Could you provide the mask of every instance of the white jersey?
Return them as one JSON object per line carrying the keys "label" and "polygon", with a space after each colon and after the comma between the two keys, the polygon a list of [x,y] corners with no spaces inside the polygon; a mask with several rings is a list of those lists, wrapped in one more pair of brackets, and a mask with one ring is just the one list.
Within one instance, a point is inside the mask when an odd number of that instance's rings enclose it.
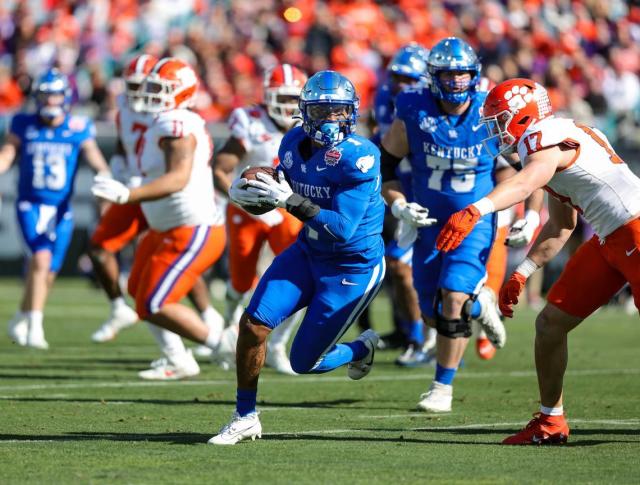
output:
{"label": "white jersey", "polygon": [[125,153],[124,159],[125,163],[125,167],[111,167],[115,178],[130,187],[136,187],[140,185],[142,179],[140,169],[140,158],[144,135],[149,126],[153,121],[154,115],[146,113],[139,113],[130,109],[122,96],[118,100],[118,111],[116,119],[117,134]]}
{"label": "white jersey", "polygon": [[203,119],[194,112],[184,109],[177,109],[159,114],[147,130],[144,136],[140,167],[144,184],[149,183],[166,173],[165,158],[159,142],[164,138],[181,138],[191,135],[195,137],[196,143],[190,178],[186,186],[181,190],[161,199],[141,203],[142,209],[150,227],[158,231],[164,231],[180,226],[211,225],[222,224],[222,218],[215,204],[212,172],[210,161],[213,146]]}
{"label": "white jersey", "polygon": [[527,155],[551,146],[564,145],[576,149],[576,157],[566,168],[558,170],[545,187],[548,192],[564,203],[571,205],[578,210],[600,238],[604,238],[640,212],[640,180],[615,153],[607,139],[599,130],[582,125],[570,119],[547,118],[529,127],[518,142],[518,153],[521,160],[525,160]]}
{"label": "white jersey", "polygon": [[240,141],[246,151],[246,153],[236,168],[235,176],[240,175],[247,167],[264,166],[273,167],[278,164],[278,150],[284,134],[268,115],[263,106],[255,105],[249,107],[237,108],[231,113],[228,124],[232,136]]}

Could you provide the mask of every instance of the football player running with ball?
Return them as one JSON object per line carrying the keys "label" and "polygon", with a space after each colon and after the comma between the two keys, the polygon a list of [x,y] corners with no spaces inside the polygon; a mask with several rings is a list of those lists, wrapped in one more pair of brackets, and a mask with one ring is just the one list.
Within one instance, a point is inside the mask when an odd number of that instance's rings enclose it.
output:
{"label": "football player running with ball", "polygon": [[[471,320],[476,319],[496,347],[502,347],[507,337],[499,317],[493,292],[482,287],[486,277],[486,264],[495,236],[495,221],[493,215],[486,216],[466,245],[451,254],[440,254],[435,248],[435,241],[442,223],[448,216],[483,194],[489,193],[495,184],[495,158],[483,148],[482,139],[488,135],[479,121],[479,112],[486,94],[477,90],[481,66],[473,49],[461,39],[450,37],[438,42],[431,50],[427,60],[430,77],[430,86],[417,86],[403,91],[396,99],[396,117],[381,143],[382,160],[383,194],[393,214],[406,224],[417,227],[413,258],[413,277],[425,323],[437,329],[435,377],[428,391],[422,395],[417,408],[427,412],[451,412],[453,381],[472,331]],[[405,155],[410,159],[414,202],[408,202],[397,179],[396,168]]]}
{"label": "football player running with ball", "polygon": [[209,328],[197,313],[179,302],[192,289],[197,279],[223,254],[225,235],[222,217],[215,204],[210,162],[213,147],[203,119],[189,108],[193,105],[198,83],[196,74],[189,65],[175,58],[166,58],[157,62],[145,79],[140,91],[141,111],[156,115],[144,133],[139,161],[143,180],[139,186],[131,188],[115,180],[96,177],[92,191],[96,196],[118,204],[140,204],[149,229],[137,247],[128,283],[129,294],[135,299],[136,311],[140,318],[147,321],[165,357],[138,375],[146,379],[178,379],[199,374],[199,366],[178,335],[214,348],[219,344],[219,331]]}
{"label": "football player running with ball", "polygon": [[293,370],[301,374],[327,372],[348,364],[348,377],[358,380],[364,377],[371,371],[378,335],[371,330],[364,331],[354,342],[336,343],[378,292],[385,272],[383,242],[381,236],[384,208],[380,192],[379,150],[368,140],[354,133],[359,101],[352,83],[338,72],[320,71],[310,78],[303,88],[300,99],[303,126],[294,128],[285,135],[279,150],[278,180],[259,173],[256,180],[235,179],[229,194],[237,204],[255,205],[259,204],[283,208],[303,222],[304,226],[296,242],[276,257],[261,279],[241,320],[237,351],[237,403],[232,418],[208,443],[220,445],[232,445],[243,439],[261,437],[262,429],[256,408],[258,378],[264,362],[266,337],[286,318],[306,306],[307,311],[292,344],[290,359]]}
{"label": "football player running with ball", "polygon": [[0,150],[0,173],[4,173],[17,158],[19,171],[16,215],[28,256],[28,267],[20,310],[9,323],[9,335],[19,345],[42,349],[48,348],[43,329],[43,310],[53,282],[63,263],[73,232],[73,218],[71,204],[74,181],[78,167],[78,158],[81,153],[93,169],[107,177],[109,170],[95,140],[95,126],[87,117],[70,115],[71,91],[68,79],[56,69],[50,69],[37,79],[33,87],[37,110],[35,114],[19,113],[13,117],[8,135]]}
{"label": "football player running with ball", "polygon": [[548,302],[536,319],[535,358],[541,405],[540,410],[522,431],[505,439],[502,443],[513,445],[538,444],[559,444],[567,441],[569,430],[563,411],[563,378],[568,362],[567,334],[612,297],[626,282],[630,283],[636,307],[640,309],[640,180],[614,151],[605,136],[599,131],[571,119],[554,118],[547,91],[541,85],[528,79],[512,79],[499,84],[488,95],[484,103],[482,121],[487,124],[491,137],[486,144],[496,146],[496,139],[501,153],[516,152],[524,168],[513,177],[499,184],[490,193],[452,215],[438,236],[437,247],[446,254],[464,243],[479,221],[488,215],[522,201],[536,189],[543,187],[549,194],[549,218],[525,259],[502,287],[499,297],[500,309],[505,316],[513,317],[513,308],[530,275],[553,258],[562,249],[575,227],[579,212],[597,233],[581,246],[566,264],[563,272],[548,293]]}

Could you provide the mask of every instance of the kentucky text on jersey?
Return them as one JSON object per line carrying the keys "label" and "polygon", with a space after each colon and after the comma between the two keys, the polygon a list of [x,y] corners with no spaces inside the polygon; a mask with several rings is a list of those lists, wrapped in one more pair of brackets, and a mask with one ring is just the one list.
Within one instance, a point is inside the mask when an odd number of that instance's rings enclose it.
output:
{"label": "kentucky text on jersey", "polygon": [[331,198],[331,188],[327,186],[319,186],[302,183],[292,180],[292,189],[297,193],[305,197],[324,199],[328,199]]}
{"label": "kentucky text on jersey", "polygon": [[444,158],[455,159],[474,159],[480,157],[483,149],[483,144],[480,143],[465,147],[458,146],[452,147],[442,146],[428,142],[423,142],[423,147],[424,153]]}

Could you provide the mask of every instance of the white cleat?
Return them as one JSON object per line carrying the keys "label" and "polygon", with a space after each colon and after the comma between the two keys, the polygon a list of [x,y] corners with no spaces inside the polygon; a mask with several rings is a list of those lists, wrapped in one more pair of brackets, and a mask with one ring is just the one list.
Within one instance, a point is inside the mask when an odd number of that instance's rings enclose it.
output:
{"label": "white cleat", "polygon": [[205,345],[202,345],[202,344],[197,346],[193,349],[193,353],[198,357],[200,357],[211,358],[213,354],[213,349]]}
{"label": "white cleat", "polygon": [[491,289],[484,287],[480,290],[477,299],[481,306],[481,313],[477,320],[482,329],[486,332],[487,337],[496,348],[501,348],[505,345],[507,338],[505,327],[499,315],[495,295]]}
{"label": "white cleat", "polygon": [[27,345],[28,329],[28,324],[27,317],[21,312],[17,312],[11,319],[8,323],[8,334],[12,341],[13,341],[19,345],[23,346]]}
{"label": "white cleat", "polygon": [[427,392],[420,396],[421,400],[417,403],[417,408],[419,411],[439,413],[451,412],[452,404],[452,393],[453,389],[452,385],[448,385],[433,381]]}
{"label": "white cleat", "polygon": [[198,375],[201,372],[199,366],[189,349],[182,356],[176,357],[165,357],[152,361],[149,370],[140,371],[138,375],[141,379],[150,380],[178,380]]}
{"label": "white cleat", "polygon": [[107,320],[92,334],[91,338],[94,343],[103,343],[114,339],[121,330],[133,326],[139,319],[137,313],[130,307],[125,305],[120,307],[116,310],[113,310],[109,319]]}
{"label": "white cleat", "polygon": [[282,374],[291,375],[298,375],[292,368],[288,357],[284,345],[275,345],[271,346],[267,343],[267,349],[265,365],[273,369]]}
{"label": "white cleat", "polygon": [[354,361],[348,364],[348,377],[354,380],[358,380],[363,378],[370,372],[373,365],[375,351],[379,338],[378,334],[374,330],[368,329],[358,336],[356,340],[362,341],[368,349],[368,353],[364,358],[357,361]]}
{"label": "white cleat", "polygon": [[249,439],[254,440],[262,437],[262,427],[258,416],[259,412],[254,412],[242,417],[236,412],[234,412],[231,421],[221,429],[217,435],[208,440],[208,444],[221,445],[233,445],[242,440]]}

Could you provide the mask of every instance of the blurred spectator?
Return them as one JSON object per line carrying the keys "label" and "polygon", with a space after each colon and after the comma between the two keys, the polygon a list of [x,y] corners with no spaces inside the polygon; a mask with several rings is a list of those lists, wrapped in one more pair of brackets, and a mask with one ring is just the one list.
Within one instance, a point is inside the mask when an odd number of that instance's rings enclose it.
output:
{"label": "blurred spectator", "polygon": [[[15,93],[16,87],[26,95],[32,78],[54,63],[73,77],[76,102],[101,119],[112,119],[115,101],[122,84],[113,81],[132,57],[142,52],[179,57],[194,65],[203,83],[196,107],[208,121],[222,121],[234,107],[260,99],[263,73],[277,62],[291,62],[310,72],[330,68],[341,70],[358,86],[363,116],[368,110],[373,89],[390,57],[402,45],[414,40],[430,47],[444,36],[457,35],[466,38],[480,53],[485,75],[495,82],[514,76],[531,77],[547,85],[555,108],[593,122],[615,139],[637,144],[640,113],[640,4],[621,0],[324,0],[238,0],[222,2],[211,0],[34,0],[22,1],[14,0],[0,4],[0,63],[11,67],[2,73],[3,82]],[[0,110],[14,110],[23,97],[3,89]]]}

